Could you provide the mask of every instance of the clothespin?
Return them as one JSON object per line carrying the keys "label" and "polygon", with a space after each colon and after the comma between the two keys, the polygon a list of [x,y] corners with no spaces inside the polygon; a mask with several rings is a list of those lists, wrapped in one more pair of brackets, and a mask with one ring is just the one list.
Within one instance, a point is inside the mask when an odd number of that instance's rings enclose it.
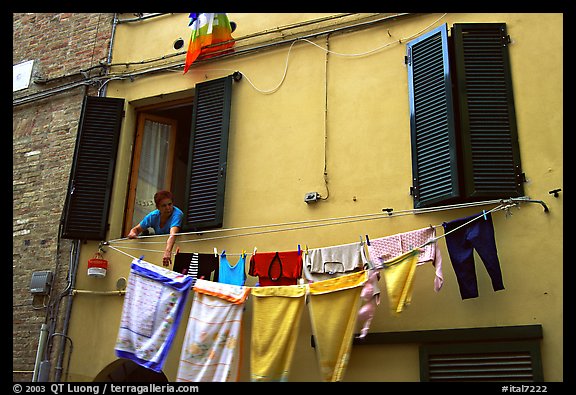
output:
{"label": "clothespin", "polygon": [[486,219],[487,221],[487,217],[486,212],[485,210],[482,210],[483,216],[485,221]]}
{"label": "clothespin", "polygon": [[218,254],[217,249],[218,248],[214,247],[214,253],[215,257],[218,257]]}
{"label": "clothespin", "polygon": [[370,242],[368,235],[367,234],[365,235],[367,244],[369,247],[371,245]]}
{"label": "clothespin", "polygon": [[253,250],[253,255],[256,255],[257,251],[257,247],[255,246]]}
{"label": "clothespin", "polygon": [[246,255],[246,250],[242,249],[242,254],[241,252],[242,257],[244,257],[245,259]]}
{"label": "clothespin", "polygon": [[226,256],[225,251],[224,249],[221,254],[222,257],[225,257]]}
{"label": "clothespin", "polygon": [[98,248],[98,252],[100,253],[104,253],[107,251],[104,251],[103,247],[104,245],[108,245],[108,243],[103,241],[102,240],[99,244]]}
{"label": "clothespin", "polygon": [[298,256],[302,255],[301,254],[301,247],[299,243],[298,245]]}
{"label": "clothespin", "polygon": [[138,259],[137,263],[138,262],[139,263],[144,259],[144,255],[141,255]]}

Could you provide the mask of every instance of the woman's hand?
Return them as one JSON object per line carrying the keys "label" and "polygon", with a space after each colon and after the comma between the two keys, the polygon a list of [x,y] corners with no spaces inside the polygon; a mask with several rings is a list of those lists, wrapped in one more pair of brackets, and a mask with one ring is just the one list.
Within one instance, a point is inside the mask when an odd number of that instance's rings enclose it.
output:
{"label": "woman's hand", "polygon": [[171,260],[171,253],[169,252],[165,252],[163,258],[163,265],[164,267],[168,267],[172,263]]}

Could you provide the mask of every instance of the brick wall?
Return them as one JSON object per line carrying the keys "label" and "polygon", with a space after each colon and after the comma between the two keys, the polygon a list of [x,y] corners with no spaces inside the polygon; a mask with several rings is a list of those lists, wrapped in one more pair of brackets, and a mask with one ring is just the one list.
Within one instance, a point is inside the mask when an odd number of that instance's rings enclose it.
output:
{"label": "brick wall", "polygon": [[[14,13],[13,18],[13,64],[35,59],[32,79],[29,88],[15,92],[12,99],[27,101],[13,107],[13,298],[13,381],[31,381],[32,379],[41,326],[44,322],[57,333],[62,331],[62,321],[70,298],[61,296],[66,287],[72,241],[58,239],[59,224],[66,194],[83,95],[97,95],[97,86],[84,85],[39,97],[38,93],[51,92],[76,81],[89,80],[91,76],[103,74],[105,70],[98,65],[107,59],[112,29],[113,14],[81,13]],[[30,292],[30,282],[33,271],[51,270],[56,278],[49,297],[33,296]],[[54,376],[57,354],[64,340],[61,335],[50,339],[48,350],[52,365],[50,380]]]}

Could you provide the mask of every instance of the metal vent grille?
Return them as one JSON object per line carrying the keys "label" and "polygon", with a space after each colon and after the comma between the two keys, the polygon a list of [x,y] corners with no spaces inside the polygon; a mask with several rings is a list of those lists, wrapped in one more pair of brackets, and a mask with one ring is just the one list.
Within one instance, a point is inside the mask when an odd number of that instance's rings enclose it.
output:
{"label": "metal vent grille", "polygon": [[504,353],[481,353],[459,354],[430,355],[428,359],[429,373],[429,381],[534,381],[531,353],[527,352],[506,352]]}
{"label": "metal vent grille", "polygon": [[[543,381],[543,374],[539,343],[538,339],[531,340],[519,340],[462,343],[458,342],[441,344],[424,344],[420,346],[420,357],[421,377],[422,381],[527,381]],[[492,331],[488,330],[484,336],[489,336]]]}

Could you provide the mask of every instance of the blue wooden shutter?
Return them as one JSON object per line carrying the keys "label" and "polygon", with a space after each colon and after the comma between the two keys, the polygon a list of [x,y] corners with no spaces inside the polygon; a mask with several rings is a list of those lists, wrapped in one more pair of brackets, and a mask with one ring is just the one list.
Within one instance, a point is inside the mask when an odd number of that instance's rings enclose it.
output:
{"label": "blue wooden shutter", "polygon": [[505,23],[471,23],[453,25],[452,35],[454,42],[455,73],[457,82],[462,150],[463,184],[466,196],[476,199],[516,197],[523,195],[523,179],[520,158],[508,50],[508,39]]}
{"label": "blue wooden shutter", "polygon": [[93,240],[105,240],[111,193],[124,105],[124,99],[86,96],[84,100],[80,118],[74,155],[63,214],[63,220],[62,237],[68,239]]}
{"label": "blue wooden shutter", "polygon": [[459,197],[458,163],[449,59],[447,26],[444,24],[407,44],[407,56],[410,114],[410,122],[412,146],[413,190],[415,208],[427,207]]}
{"label": "blue wooden shutter", "polygon": [[184,228],[188,230],[199,230],[203,229],[221,227],[223,222],[224,202],[227,160],[228,139],[232,85],[232,76],[197,84],[193,112],[188,174],[187,178],[185,223]]}

